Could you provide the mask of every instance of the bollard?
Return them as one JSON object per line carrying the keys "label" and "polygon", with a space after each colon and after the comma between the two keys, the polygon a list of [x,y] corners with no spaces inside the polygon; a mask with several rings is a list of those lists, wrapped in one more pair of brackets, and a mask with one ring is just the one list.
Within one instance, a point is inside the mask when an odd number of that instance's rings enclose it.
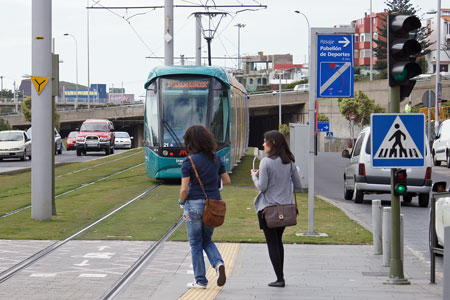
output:
{"label": "bollard", "polygon": [[372,200],[372,220],[373,242],[373,253],[376,255],[380,255],[383,253],[382,248],[382,213],[381,200]]}
{"label": "bollard", "polygon": [[447,300],[450,299],[450,286],[449,282],[450,278],[450,226],[446,226],[444,229],[444,274],[443,299]]}
{"label": "bollard", "polygon": [[391,252],[391,207],[384,207],[383,209],[382,224],[382,242],[383,250],[382,248],[383,260],[383,266],[387,267],[390,266]]}

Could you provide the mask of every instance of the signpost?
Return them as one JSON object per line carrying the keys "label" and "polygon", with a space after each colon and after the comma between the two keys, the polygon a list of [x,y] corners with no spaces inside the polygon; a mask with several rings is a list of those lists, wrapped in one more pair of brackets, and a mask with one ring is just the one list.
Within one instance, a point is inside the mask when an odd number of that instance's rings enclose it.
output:
{"label": "signpost", "polygon": [[353,55],[354,51],[353,36],[352,34],[336,34],[332,35],[328,34],[326,35],[318,35],[317,74],[317,98],[353,98],[354,88],[354,80]]}
{"label": "signpost", "polygon": [[316,124],[316,112],[315,108],[316,98],[349,98],[353,97],[353,68],[354,28],[311,28],[309,33],[311,47],[308,66],[311,66],[309,76],[310,89],[309,98],[309,120],[310,128],[308,162],[308,230],[304,235],[316,236],[320,235],[314,231],[314,169],[316,129],[314,125]]}
{"label": "signpost", "polygon": [[318,133],[319,132],[329,132],[330,126],[328,121],[319,121],[321,122],[317,122]]}
{"label": "signpost", "polygon": [[405,113],[405,114],[396,113],[388,114],[385,113],[381,114],[371,114],[371,163],[374,168],[406,168],[423,167],[425,162],[425,118],[424,114]]}

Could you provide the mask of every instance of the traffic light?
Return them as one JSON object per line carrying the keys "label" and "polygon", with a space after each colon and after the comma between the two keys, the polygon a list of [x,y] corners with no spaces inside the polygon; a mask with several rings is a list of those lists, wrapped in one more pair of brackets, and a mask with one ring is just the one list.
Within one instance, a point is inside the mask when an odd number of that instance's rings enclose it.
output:
{"label": "traffic light", "polygon": [[405,169],[397,169],[394,174],[394,193],[396,196],[400,196],[405,195],[405,194],[407,190],[406,180],[407,178],[407,174]]}
{"label": "traffic light", "polygon": [[388,15],[388,72],[389,84],[391,87],[396,86],[400,86],[400,101],[409,96],[414,86],[416,81],[410,79],[422,73],[421,67],[415,62],[417,56],[422,50],[420,43],[417,40],[417,30],[422,26],[420,21],[415,15]]}

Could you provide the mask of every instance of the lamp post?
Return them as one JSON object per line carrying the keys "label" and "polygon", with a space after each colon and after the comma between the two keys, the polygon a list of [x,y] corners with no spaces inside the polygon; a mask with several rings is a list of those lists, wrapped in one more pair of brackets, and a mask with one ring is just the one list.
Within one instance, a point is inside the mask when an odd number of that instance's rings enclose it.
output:
{"label": "lamp post", "polygon": [[437,11],[427,12],[427,14],[436,14],[436,31],[437,35],[436,42],[436,74],[435,97],[435,133],[438,134],[439,120],[439,113],[441,97],[440,92],[441,91],[440,86],[440,57],[441,35],[441,1],[437,0]]}
{"label": "lamp post", "polygon": [[[303,13],[297,10],[294,12],[300,14],[304,16],[307,22],[308,28],[308,68],[310,68],[309,63],[311,51],[310,46],[310,24],[308,19],[306,15]],[[308,75],[309,77],[309,73],[308,71]],[[308,82],[310,81],[308,78]]]}
{"label": "lamp post", "polygon": [[374,80],[373,79],[373,28],[372,9],[372,0],[370,0],[370,81]]}
{"label": "lamp post", "polygon": [[77,45],[77,41],[75,37],[72,34],[66,33],[65,32],[64,36],[68,36],[72,37],[75,43],[76,62],[76,92],[75,107],[74,105],[75,110],[77,109],[78,105],[78,70],[78,58]]}
{"label": "lamp post", "polygon": [[238,69],[241,69],[241,65],[240,52],[240,29],[246,26],[245,24],[238,23],[238,24],[234,25],[238,27]]}

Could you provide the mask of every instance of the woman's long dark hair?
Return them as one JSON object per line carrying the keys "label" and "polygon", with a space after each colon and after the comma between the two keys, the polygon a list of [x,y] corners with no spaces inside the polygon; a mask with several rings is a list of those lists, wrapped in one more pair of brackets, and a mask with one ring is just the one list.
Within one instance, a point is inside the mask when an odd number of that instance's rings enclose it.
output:
{"label": "woman's long dark hair", "polygon": [[280,132],[276,130],[272,130],[265,133],[264,135],[265,141],[271,148],[268,154],[269,157],[273,157],[280,156],[281,160],[282,160],[283,164],[287,164],[291,162],[295,162],[295,158],[290,150],[286,140],[284,136]]}
{"label": "woman's long dark hair", "polygon": [[185,145],[189,153],[193,154],[194,153],[203,153],[207,155],[211,160],[215,161],[215,151],[217,147],[214,137],[210,130],[205,127],[201,125],[191,125],[186,131],[183,137]]}

